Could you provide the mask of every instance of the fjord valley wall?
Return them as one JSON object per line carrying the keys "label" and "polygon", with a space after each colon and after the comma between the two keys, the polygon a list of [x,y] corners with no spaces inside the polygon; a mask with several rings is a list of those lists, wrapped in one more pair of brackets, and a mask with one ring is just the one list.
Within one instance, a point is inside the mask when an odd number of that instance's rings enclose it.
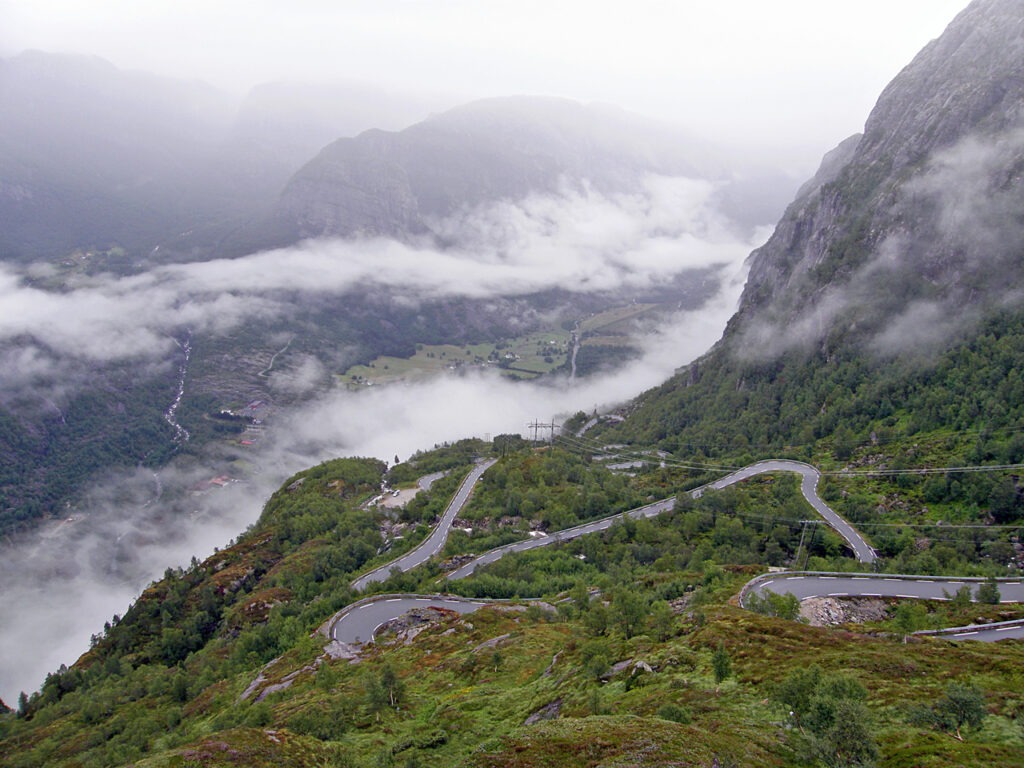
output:
{"label": "fjord valley wall", "polygon": [[[977,0],[885,89],[862,134],[841,144],[787,209],[770,240],[751,256],[748,285],[722,340],[706,355],[594,425],[541,447],[510,435],[458,442],[415,454],[389,470],[373,459],[330,460],[288,479],[268,501],[260,521],[225,550],[157,581],[98,637],[90,651],[0,718],[2,749],[11,765],[575,765],[1018,765],[1022,745],[1021,641],[977,642],[915,634],[918,630],[1009,623],[1024,616],[1008,596],[1022,581],[1024,350],[1021,103],[1024,32],[1020,0]],[[781,593],[742,609],[736,597],[751,578],[773,567],[868,579],[842,538],[817,521],[798,478],[779,469],[715,491],[703,486],[762,458],[798,459],[821,471],[816,493],[862,533],[877,553],[878,577],[978,578],[934,601],[830,594],[801,622],[799,600]],[[441,592],[495,603],[465,615],[430,605],[380,627],[376,643],[347,648],[324,637],[337,613],[374,593],[393,601]],[[478,459],[498,459],[481,476],[435,557],[357,593],[352,581],[411,551],[427,538]],[[374,509],[382,481],[412,493],[418,477],[449,472],[401,509]],[[544,539],[552,544],[506,555],[461,580],[443,578],[485,550]],[[608,529],[559,542],[558,533],[614,514]],[[621,514],[666,500],[657,517]]]}
{"label": "fjord valley wall", "polygon": [[[474,102],[421,119],[421,100],[375,97],[356,89],[258,88],[238,110],[215,89],[120,70],[101,60],[32,52],[2,63],[0,97],[12,118],[0,130],[0,160],[5,186],[0,198],[0,255],[11,302],[26,319],[49,307],[48,320],[16,322],[0,342],[6,372],[0,412],[0,452],[5,459],[0,531],[18,534],[85,504],[90,491],[109,472],[158,471],[176,459],[222,461],[234,434],[218,414],[260,400],[285,411],[331,391],[337,375],[385,355],[411,358],[419,345],[507,345],[539,331],[567,335],[581,319],[640,304],[645,312],[610,335],[581,341],[575,375],[603,373],[635,359],[649,330],[680,310],[703,307],[724,285],[723,262],[717,255],[652,278],[622,265],[617,251],[649,247],[665,235],[661,217],[683,192],[713,225],[726,227],[731,254],[738,259],[753,227],[775,218],[790,180],[734,162],[704,141],[623,111],[559,99],[521,97]],[[589,245],[575,240],[574,222],[617,207],[622,195],[652,202],[626,214],[643,229],[641,242],[617,242],[600,254],[612,267],[598,284],[583,285],[595,270]],[[512,279],[473,285],[482,265],[512,251],[519,258]],[[175,418],[191,438],[183,444],[165,416],[183,386]],[[549,247],[567,262],[538,265],[525,255]],[[554,217],[554,236],[528,225]],[[193,353],[183,374],[182,344],[187,338]],[[248,460],[238,450],[225,463]]]}

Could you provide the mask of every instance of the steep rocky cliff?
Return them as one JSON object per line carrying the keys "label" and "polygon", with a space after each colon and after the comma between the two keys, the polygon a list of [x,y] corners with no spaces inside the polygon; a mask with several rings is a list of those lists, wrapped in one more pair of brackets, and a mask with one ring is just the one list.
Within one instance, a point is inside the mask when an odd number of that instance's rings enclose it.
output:
{"label": "steep rocky cliff", "polygon": [[940,38],[929,44],[885,89],[867,121],[863,136],[845,141],[825,162],[817,179],[804,188],[786,212],[769,242],[751,256],[748,284],[732,331],[751,348],[771,352],[795,345],[826,345],[850,334],[884,352],[941,341],[989,308],[1013,301],[1024,284],[1020,268],[1024,253],[1024,3],[1019,0],[977,0],[955,19]]}

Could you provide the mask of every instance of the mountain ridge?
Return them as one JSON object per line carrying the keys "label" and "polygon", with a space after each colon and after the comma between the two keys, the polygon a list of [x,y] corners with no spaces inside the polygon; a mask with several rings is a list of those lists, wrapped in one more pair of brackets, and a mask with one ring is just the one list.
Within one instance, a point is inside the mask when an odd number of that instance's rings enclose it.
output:
{"label": "mountain ridge", "polygon": [[723,153],[708,142],[683,134],[678,126],[652,120],[612,107],[552,97],[517,96],[477,100],[434,115],[399,132],[374,130],[331,143],[292,177],[278,201],[275,217],[293,238],[332,236],[384,236],[404,238],[430,233],[432,221],[484,204],[586,187],[609,194],[635,191],[646,174],[706,178],[721,184],[737,198],[729,204],[729,211],[744,228],[754,226],[764,210],[780,205],[779,197],[788,189],[781,177],[755,168],[747,170],[731,168]]}
{"label": "mountain ridge", "polygon": [[[957,317],[967,322],[980,300],[994,306],[1020,288],[1016,246],[1022,235],[1020,214],[1015,207],[1022,185],[1019,169],[1024,160],[1024,55],[1024,29],[1017,0],[984,0],[967,8],[886,87],[867,120],[864,133],[851,151],[850,139],[841,145],[850,155],[834,177],[805,191],[784,215],[770,241],[749,256],[750,271],[733,332],[745,329],[747,348],[780,349],[769,337],[794,336],[796,345],[821,342],[839,321],[868,338],[884,336],[892,343],[897,332],[885,334],[884,321],[910,326],[929,317],[951,334]],[[936,332],[934,341],[939,344],[947,335]]]}

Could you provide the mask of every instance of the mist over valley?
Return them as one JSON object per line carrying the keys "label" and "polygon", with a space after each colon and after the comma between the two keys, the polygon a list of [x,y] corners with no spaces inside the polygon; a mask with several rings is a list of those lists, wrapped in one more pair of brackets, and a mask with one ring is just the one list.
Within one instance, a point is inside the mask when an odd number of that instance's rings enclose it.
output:
{"label": "mist over valley", "polygon": [[687,5],[402,4],[132,3],[113,0],[88,12],[0,0],[0,399],[0,753],[11,766],[425,766],[762,765],[824,768],[951,764],[1017,767],[1024,742],[1020,680],[1024,632],[1024,196],[1023,0],[870,0],[848,7],[793,0]]}

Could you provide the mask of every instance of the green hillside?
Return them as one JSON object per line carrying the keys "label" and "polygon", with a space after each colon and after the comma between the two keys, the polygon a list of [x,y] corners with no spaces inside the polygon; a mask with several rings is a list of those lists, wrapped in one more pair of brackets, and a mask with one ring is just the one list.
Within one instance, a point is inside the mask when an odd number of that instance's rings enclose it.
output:
{"label": "green hillside", "polygon": [[[382,555],[381,517],[360,507],[377,486],[384,465],[370,460],[341,458],[293,476],[269,501],[260,521],[235,544],[152,585],[75,666],[51,674],[43,688],[0,719],[0,747],[9,766],[194,765],[399,766],[638,765],[812,765],[843,743],[873,744],[882,765],[1016,764],[1024,740],[1021,674],[1024,646],[1016,641],[988,644],[916,638],[905,645],[897,606],[870,627],[821,628],[736,608],[737,590],[769,560],[791,561],[808,511],[793,477],[768,475],[694,501],[682,496],[676,511],[652,520],[630,521],[563,545],[503,559],[479,575],[447,586],[464,594],[497,598],[541,597],[542,602],[511,601],[464,617],[438,610],[412,639],[402,626],[353,658],[330,658],[317,627],[353,599],[350,579],[410,548],[424,533],[421,523],[439,514],[464,472],[457,468],[400,516],[409,533]],[[664,496],[689,484],[684,472],[654,467],[628,479],[562,450],[536,452],[527,446],[506,454],[464,512],[475,531],[450,541],[446,555],[474,549],[473,540],[540,526],[554,530],[588,517],[571,499],[604,494],[610,503]],[[964,742],[921,719],[953,682],[981,696],[983,720],[962,730]],[[1011,607],[940,603],[920,611],[922,627],[1023,615]],[[837,537],[826,534],[808,542],[811,568],[855,569]],[[437,591],[438,564],[392,578],[380,591]],[[420,470],[442,465],[481,443],[469,443],[416,457]],[[803,724],[789,716],[788,689],[802,685],[810,691]],[[957,563],[973,573],[999,572],[977,552]],[[499,490],[520,504],[494,506]],[[837,712],[856,729],[837,728]],[[805,675],[814,664],[821,674],[809,683]]]}

